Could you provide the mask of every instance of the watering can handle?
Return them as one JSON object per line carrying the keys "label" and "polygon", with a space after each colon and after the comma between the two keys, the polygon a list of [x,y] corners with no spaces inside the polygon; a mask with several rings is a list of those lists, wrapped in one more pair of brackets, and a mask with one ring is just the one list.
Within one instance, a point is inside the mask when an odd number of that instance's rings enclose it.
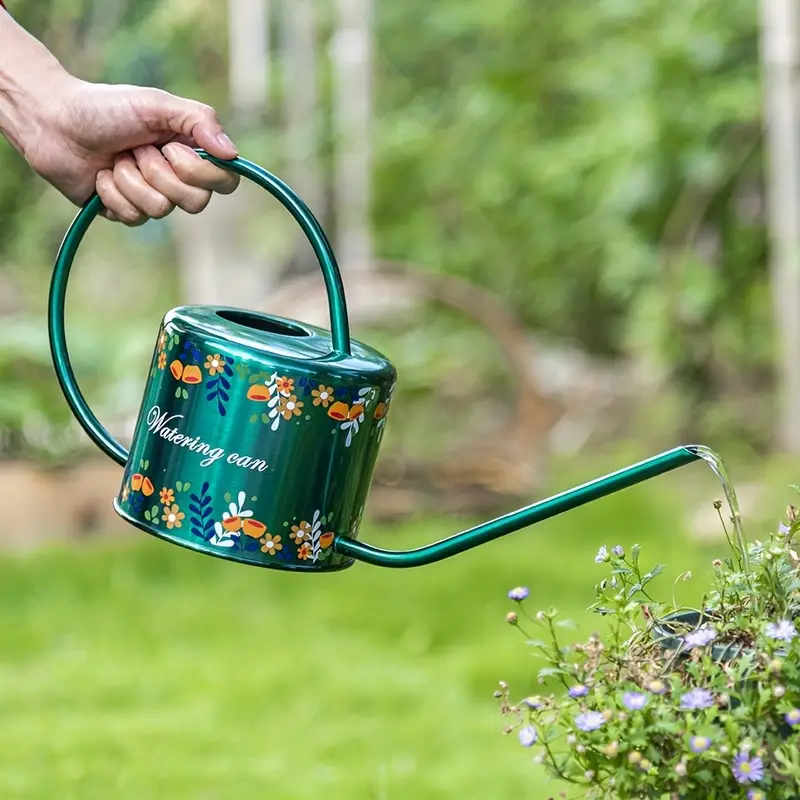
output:
{"label": "watering can handle", "polygon": [[[67,283],[71,267],[78,248],[91,223],[104,207],[98,195],[94,194],[79,211],[67,232],[59,249],[51,281],[48,311],[48,326],[51,352],[58,380],[69,407],[91,440],[107,455],[123,467],[127,463],[128,452],[102,425],[89,407],[78,386],[69,358],[65,333],[65,303]],[[342,279],[332,248],[320,224],[302,199],[285,183],[262,167],[241,158],[228,161],[218,159],[197,148],[197,153],[204,159],[250,180],[265,189],[287,209],[298,223],[311,244],[322,270],[327,290],[331,322],[333,350],[339,354],[349,355],[351,351],[348,319]]]}

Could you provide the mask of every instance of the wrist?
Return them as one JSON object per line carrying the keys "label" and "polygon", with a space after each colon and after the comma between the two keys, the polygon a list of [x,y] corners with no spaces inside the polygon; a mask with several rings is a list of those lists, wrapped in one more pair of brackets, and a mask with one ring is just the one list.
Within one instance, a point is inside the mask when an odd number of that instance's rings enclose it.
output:
{"label": "wrist", "polygon": [[54,56],[39,42],[16,23],[7,13],[0,9],[0,131],[24,157],[40,138],[49,112],[63,94],[65,85],[77,80],[70,76]]}

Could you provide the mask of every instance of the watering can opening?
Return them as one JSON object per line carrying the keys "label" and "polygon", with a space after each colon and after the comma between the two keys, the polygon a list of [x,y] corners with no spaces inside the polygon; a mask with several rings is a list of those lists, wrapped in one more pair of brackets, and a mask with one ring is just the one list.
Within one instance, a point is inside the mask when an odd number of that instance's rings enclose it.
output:
{"label": "watering can opening", "polygon": [[679,447],[424,547],[406,551],[383,550],[357,540],[397,377],[394,365],[379,352],[350,338],[343,284],[334,253],[320,225],[301,198],[271,173],[242,158],[224,162],[198,150],[203,158],[252,180],[279,200],[301,226],[317,257],[328,293],[331,331],[250,310],[189,305],[167,312],[160,326],[130,452],[112,437],[90,409],[79,388],[69,360],[64,324],[67,281],[75,254],[91,222],[103,208],[97,194],[78,212],[60,247],[51,280],[47,325],[56,374],[68,405],[88,436],[124,470],[114,508],[125,521],[159,538],[208,555],[255,566],[304,572],[331,572],[347,568],[357,560],[384,567],[410,567],[433,563],[699,459],[696,446]]}
{"label": "watering can opening", "polygon": [[248,311],[239,309],[222,309],[214,311],[216,315],[222,319],[242,327],[281,336],[296,337],[309,337],[313,334],[297,322],[291,322],[259,312]]}

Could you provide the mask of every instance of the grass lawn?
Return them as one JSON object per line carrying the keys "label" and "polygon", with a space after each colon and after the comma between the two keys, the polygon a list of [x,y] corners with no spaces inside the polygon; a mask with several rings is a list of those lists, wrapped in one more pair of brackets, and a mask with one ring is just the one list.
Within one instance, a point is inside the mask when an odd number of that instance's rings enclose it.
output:
{"label": "grass lawn", "polygon": [[[332,576],[294,576],[229,564],[174,548],[142,535],[131,544],[52,550],[32,556],[0,559],[0,621],[3,633],[0,666],[0,797],[31,800],[181,798],[233,798],[379,800],[547,798],[554,790],[516,741],[501,735],[502,721],[492,695],[499,679],[508,680],[521,696],[536,690],[533,662],[520,636],[504,622],[507,589],[521,583],[532,587],[532,611],[552,603],[586,623],[594,579],[603,570],[592,562],[598,544],[643,544],[643,560],[668,564],[658,586],[666,598],[676,573],[691,567],[698,578],[706,574],[711,552],[687,541],[674,520],[680,498],[669,478],[644,484],[441,564],[414,570],[392,571],[360,565]],[[429,522],[395,531],[364,530],[364,538],[385,546],[411,546],[448,534],[453,523]],[[692,583],[682,585],[683,598],[692,598]]]}

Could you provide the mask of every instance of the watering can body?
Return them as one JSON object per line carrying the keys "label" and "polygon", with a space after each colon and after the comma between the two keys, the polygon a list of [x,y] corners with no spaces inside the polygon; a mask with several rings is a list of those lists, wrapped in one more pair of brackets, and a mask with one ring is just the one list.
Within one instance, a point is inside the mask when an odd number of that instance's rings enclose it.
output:
{"label": "watering can body", "polygon": [[359,541],[359,529],[392,401],[397,371],[382,353],[350,338],[343,286],[335,256],[322,228],[302,199],[274,175],[247,160],[222,161],[198,150],[202,157],[253,181],[272,194],[298,222],[316,254],[328,292],[331,331],[275,316],[227,307],[187,306],[167,312],[159,328],[130,451],[113,439],[88,407],[72,370],[66,345],[65,314],[67,280],[79,245],[103,204],[95,194],[79,212],[60,246],[51,283],[48,322],[53,362],[65,399],[87,435],[124,470],[114,506],[118,514],[131,524],[164,540],[210,555],[250,565],[303,572],[333,572],[361,561],[385,567],[410,567],[436,562],[698,459],[698,447],[679,447],[429,545],[408,551],[384,550]]}
{"label": "watering can body", "polygon": [[332,344],[329,332],[303,324],[229,308],[188,307],[172,310],[162,322],[116,508],[123,518],[147,532],[194,549],[253,564],[300,570],[337,570],[353,562],[332,548],[335,532],[357,536],[385,424],[396,374],[391,363],[374,350],[352,341],[352,354],[331,358]]}

